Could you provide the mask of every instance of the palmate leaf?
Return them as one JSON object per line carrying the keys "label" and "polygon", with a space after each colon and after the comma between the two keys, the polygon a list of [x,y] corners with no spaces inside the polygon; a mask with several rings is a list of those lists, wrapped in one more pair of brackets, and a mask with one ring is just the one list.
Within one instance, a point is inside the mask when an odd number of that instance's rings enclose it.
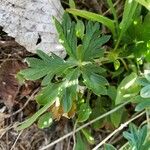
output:
{"label": "palmate leaf", "polygon": [[54,54],[53,54],[50,56],[47,55],[43,52],[39,50],[37,52],[38,56],[42,59],[34,58],[28,58],[26,59],[28,63],[30,68],[26,69],[20,71],[19,74],[23,75],[25,79],[30,80],[36,80],[41,78],[45,76],[47,76],[47,79],[51,80],[52,77],[56,74],[60,74],[65,71],[65,70],[71,66],[71,64],[65,61],[59,57]]}
{"label": "palmate leaf", "polygon": [[130,132],[123,132],[123,136],[127,139],[132,147],[133,148],[137,150],[144,150],[143,147],[148,146],[144,144],[145,142],[145,140],[147,136],[147,127],[146,125],[141,128],[138,130],[137,128],[134,124],[130,124],[129,128],[130,130]]}
{"label": "palmate leaf", "polygon": [[[103,45],[110,39],[110,37],[109,35],[105,35],[101,36],[100,33],[100,27],[99,23],[93,23],[92,21],[88,21],[88,22],[85,28],[84,23],[78,20],[77,23],[73,22],[71,22],[71,20],[68,14],[65,13],[62,20],[62,23],[61,23],[56,19],[55,18],[55,23],[57,30],[59,34],[59,39],[62,44],[66,50],[67,54],[71,57],[81,61],[89,61],[95,58],[103,57],[103,53],[104,53],[103,49],[100,47]],[[77,39],[76,34],[82,40],[81,44],[77,46]],[[86,27],[86,31],[85,29]],[[85,34],[84,32],[85,30]]]}

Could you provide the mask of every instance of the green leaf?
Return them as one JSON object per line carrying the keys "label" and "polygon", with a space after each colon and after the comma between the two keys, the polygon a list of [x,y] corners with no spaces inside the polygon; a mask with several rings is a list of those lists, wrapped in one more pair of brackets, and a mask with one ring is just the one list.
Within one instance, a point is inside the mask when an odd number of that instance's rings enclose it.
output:
{"label": "green leaf", "polygon": [[82,20],[77,20],[76,29],[75,27],[76,31],[76,36],[82,39],[83,39],[85,28],[84,24]]}
{"label": "green leaf", "polygon": [[[95,102],[95,104],[92,109],[92,114],[90,116],[90,120],[92,120],[100,116],[106,112],[106,111],[102,103],[103,99],[102,101],[99,97]],[[101,128],[105,126],[105,122],[106,118],[103,118],[97,121],[92,124],[92,128],[95,130],[99,130]]]}
{"label": "green leaf", "polygon": [[116,111],[110,115],[111,121],[113,125],[117,128],[120,124],[121,122],[124,109],[118,109],[120,110]]}
{"label": "green leaf", "polygon": [[83,133],[87,140],[90,144],[94,144],[95,142],[94,138],[93,137],[89,131],[90,130],[84,129],[82,129],[82,133]]}
{"label": "green leaf", "polygon": [[64,47],[69,56],[70,56],[74,58],[76,58],[77,41],[77,40],[75,28],[75,22],[72,22],[68,14],[66,12],[63,16],[62,21],[62,25],[55,17],[54,21],[55,19],[55,25],[59,35],[59,40],[60,42]]}
{"label": "green leaf", "polygon": [[143,77],[139,77],[137,80],[137,83],[142,86],[146,86],[150,84],[150,83],[147,79]]}
{"label": "green leaf", "polygon": [[136,1],[145,7],[150,11],[150,0],[136,0]]}
{"label": "green leaf", "polygon": [[141,150],[143,146],[143,145],[145,142],[145,140],[147,136],[147,127],[146,125],[141,128],[138,130],[136,126],[134,124],[130,124],[129,126],[130,132],[123,132],[123,136],[127,139],[132,147],[133,148],[139,150]]}
{"label": "green leaf", "polygon": [[150,141],[146,141],[144,145],[142,146],[141,150],[150,150]]}
{"label": "green leaf", "polygon": [[102,74],[106,72],[106,69],[103,68],[97,64],[91,63],[93,64],[88,64],[83,67],[90,72],[92,72],[98,74]]}
{"label": "green leaf", "polygon": [[100,47],[104,44],[110,39],[110,36],[109,35],[105,35],[100,37],[100,33],[99,29],[100,27],[98,23],[92,23],[90,20],[86,26],[86,32],[82,40],[83,45],[82,49],[83,48],[81,52],[82,53],[81,56],[82,56],[81,59],[83,61],[88,61],[94,58],[96,58],[103,57],[103,53],[104,53],[103,49]]}
{"label": "green leaf", "polygon": [[75,146],[75,150],[87,150],[88,148],[87,149],[87,144],[81,136],[80,133],[77,133],[77,139],[76,137],[77,141]]}
{"label": "green leaf", "polygon": [[114,62],[114,66],[115,70],[118,70],[120,66],[120,61],[119,60],[115,60]]}
{"label": "green leaf", "polygon": [[129,45],[128,49],[132,50],[132,51],[137,58],[145,57],[147,61],[150,61],[149,44],[150,38],[150,34],[149,30],[150,26],[150,22],[149,18],[150,16],[150,12],[148,13],[147,13],[145,17],[141,16],[141,14],[138,14],[134,19],[132,22],[132,23],[126,33],[125,35],[124,33],[124,42],[129,44],[130,46]]}
{"label": "green leaf", "polygon": [[97,95],[106,95],[107,93],[106,85],[108,85],[108,81],[103,76],[87,71],[89,70],[85,70],[82,72],[85,85],[90,89]]}
{"label": "green leaf", "polygon": [[112,102],[114,102],[116,98],[117,92],[117,91],[115,86],[109,86],[108,88],[107,95],[111,98]]}
{"label": "green leaf", "polygon": [[105,144],[104,147],[105,145],[105,149],[103,150],[117,150],[114,146],[109,144]]}
{"label": "green leaf", "polygon": [[74,15],[82,17],[86,19],[99,22],[108,27],[113,34],[115,33],[115,28],[114,21],[108,18],[98,14],[90,12],[84,10],[72,9],[67,9],[66,11]]}
{"label": "green leaf", "polygon": [[42,59],[34,58],[28,58],[26,59],[28,63],[30,68],[22,70],[19,72],[25,79],[30,80],[36,80],[46,76],[49,76],[46,78],[51,78],[56,74],[60,74],[70,67],[71,65],[72,64],[68,63],[59,57],[54,54],[51,54],[51,56],[49,56],[43,52],[38,50],[37,53],[40,57]]}
{"label": "green leaf", "polygon": [[55,100],[51,101],[50,101],[36,112],[34,115],[26,120],[20,125],[15,129],[17,130],[22,130],[27,128],[33,124],[37,119],[37,118],[43,114],[55,101]]}
{"label": "green leaf", "polygon": [[148,86],[143,87],[140,92],[140,96],[144,98],[150,98],[150,85],[146,85]]}
{"label": "green leaf", "polygon": [[135,111],[141,111],[146,108],[149,108],[150,106],[150,99],[148,100],[144,100],[146,101],[141,102],[136,106]]}
{"label": "green leaf", "polygon": [[45,87],[40,91],[36,97],[37,104],[38,102],[40,105],[44,105],[50,102],[51,100],[52,102],[55,101],[56,97],[59,97],[60,89],[61,91],[61,84],[51,84]]}
{"label": "green leaf", "polygon": [[77,92],[78,78],[79,74],[80,76],[79,71],[78,69],[74,69],[74,71],[71,71],[66,77],[66,81],[64,85],[64,93],[62,101],[63,109],[64,107],[64,112],[69,112],[72,106],[73,100],[76,99]]}
{"label": "green leaf", "polygon": [[54,74],[50,73],[46,75],[43,79],[41,83],[42,86],[46,86],[50,84],[52,79],[53,79],[53,75]]}
{"label": "green leaf", "polygon": [[125,4],[124,9],[122,20],[120,24],[121,34],[120,32],[121,36],[125,31],[126,33],[126,31],[131,24],[133,20],[134,14],[138,5],[138,3],[134,0],[126,0]]}
{"label": "green leaf", "polygon": [[66,88],[64,91],[63,103],[62,103],[64,110],[65,113],[69,112],[72,106],[73,101],[73,97],[71,92],[73,92],[69,89],[71,88]]}
{"label": "green leaf", "polygon": [[76,8],[76,6],[74,0],[69,0],[69,4],[70,8]]}
{"label": "green leaf", "polygon": [[40,117],[38,121],[38,127],[42,129],[45,128],[49,127],[53,122],[52,116],[50,112],[48,112],[46,113],[41,116]]}
{"label": "green leaf", "polygon": [[131,74],[127,76],[123,79],[118,87],[117,92],[117,96],[115,102],[116,104],[120,104],[120,103],[124,102],[124,100],[131,98],[135,96],[139,93],[140,87],[137,83],[136,81],[137,79],[137,74],[135,73],[131,73]]}
{"label": "green leaf", "polygon": [[[51,57],[45,53],[41,50],[37,50],[36,52],[39,57],[45,62],[47,63],[51,63]],[[52,53],[52,55],[53,55],[53,54]],[[36,65],[36,64],[35,63],[35,65]]]}
{"label": "green leaf", "polygon": [[87,120],[92,112],[92,111],[90,107],[87,103],[85,103],[81,104],[81,105],[78,112],[78,117],[77,121],[79,122],[83,122]]}
{"label": "green leaf", "polygon": [[19,71],[16,75],[16,78],[20,85],[24,84],[25,82],[24,76],[22,74],[21,75]]}
{"label": "green leaf", "polygon": [[146,79],[150,82],[150,70],[144,70],[144,75]]}

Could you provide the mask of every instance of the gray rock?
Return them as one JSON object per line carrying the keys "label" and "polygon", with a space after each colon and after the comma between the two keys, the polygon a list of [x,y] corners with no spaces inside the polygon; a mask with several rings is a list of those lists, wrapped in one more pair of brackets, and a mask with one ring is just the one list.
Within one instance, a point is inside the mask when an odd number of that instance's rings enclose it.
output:
{"label": "gray rock", "polygon": [[58,41],[58,37],[56,31],[52,17],[53,16],[60,20],[64,11],[60,3],[60,0],[0,0],[0,26],[2,26],[4,31],[10,36],[15,38],[16,42],[23,46],[30,52],[35,53],[37,49],[43,50],[44,52],[48,53],[52,52],[64,58],[65,54],[65,53],[62,46],[60,45]]}

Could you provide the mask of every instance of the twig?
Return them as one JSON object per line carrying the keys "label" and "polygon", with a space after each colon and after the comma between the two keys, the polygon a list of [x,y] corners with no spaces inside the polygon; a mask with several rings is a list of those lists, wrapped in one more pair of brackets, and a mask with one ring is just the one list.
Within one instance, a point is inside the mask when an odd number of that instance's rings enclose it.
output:
{"label": "twig", "polygon": [[10,150],[13,150],[14,149],[17,142],[24,130],[22,130],[18,135],[13,145]]}
{"label": "twig", "polygon": [[22,106],[24,107],[22,107],[18,110],[12,114],[4,118],[9,118],[21,112],[27,105],[31,99],[32,99],[39,89],[40,88],[37,88],[28,99],[24,105]]}
{"label": "twig", "polygon": [[0,138],[1,139],[10,129],[15,128],[23,123],[17,123],[11,126],[9,126],[5,128],[3,133],[1,133]]}
{"label": "twig", "polygon": [[[128,101],[124,103],[111,110],[104,114],[96,118],[81,126],[75,130],[75,133],[86,127],[103,118],[113,113],[121,108],[130,102],[131,101]],[[73,135],[74,133],[73,131],[69,133],[58,139],[51,143],[40,149],[40,150],[44,150],[58,143],[59,142],[60,142],[65,139],[68,138],[68,137]]]}
{"label": "twig", "polygon": [[118,132],[122,130],[124,128],[130,123],[134,120],[138,118],[144,114],[145,114],[145,111],[141,113],[129,120],[123,124],[119,125],[121,126],[115,130],[105,138],[105,139],[92,149],[92,150],[96,150],[100,147],[105,143],[107,142],[105,141],[107,141],[114,135]]}
{"label": "twig", "polygon": [[76,120],[74,125],[73,132],[73,142],[74,140],[73,150],[75,150],[76,144],[76,138],[75,133],[77,125],[78,122]]}
{"label": "twig", "polygon": [[[114,7],[121,1],[119,0],[118,0],[114,3],[113,7]],[[107,11],[102,14],[103,15],[107,15],[107,13],[111,10],[110,7]]]}

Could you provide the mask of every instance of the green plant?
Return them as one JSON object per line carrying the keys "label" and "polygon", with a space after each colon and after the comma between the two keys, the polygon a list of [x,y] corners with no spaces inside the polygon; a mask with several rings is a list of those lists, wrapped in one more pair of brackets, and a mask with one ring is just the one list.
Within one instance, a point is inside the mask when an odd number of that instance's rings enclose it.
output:
{"label": "green plant", "polygon": [[[66,61],[52,53],[50,57],[43,52],[38,50],[37,54],[40,58],[28,58],[25,60],[29,63],[29,68],[21,71],[18,73],[22,76],[27,80],[36,80],[42,78],[42,85],[43,87],[39,94],[36,96],[36,100],[39,105],[43,107],[23,124],[17,129],[27,128],[29,126],[41,116],[47,109],[57,101],[57,103],[60,103],[60,107],[62,107],[64,113],[68,113],[71,109],[74,102],[76,106],[79,102],[77,93],[81,93],[80,92],[79,86],[83,84],[90,90],[92,90],[94,94],[98,95],[98,96],[107,94],[107,90],[108,82],[105,77],[101,75],[104,71],[104,68],[100,67],[100,65],[96,63],[96,59],[98,59],[104,56],[104,50],[100,47],[104,44],[110,39],[110,35],[100,35],[100,27],[98,23],[94,23],[90,21],[86,24],[85,31],[84,33],[84,27],[82,31],[78,31],[78,24],[72,22],[68,14],[64,14],[62,24],[55,19],[55,23],[57,30],[59,34],[59,39],[66,51],[69,56]],[[83,102],[85,103],[80,104],[78,112],[78,122],[86,121],[91,113],[91,109],[88,102]],[[81,44],[77,44],[77,38],[76,33],[81,40]]]}
{"label": "green plant", "polygon": [[129,127],[130,132],[123,132],[124,137],[129,141],[130,145],[130,149],[141,150],[148,150],[150,149],[149,144],[150,146],[150,142],[148,139],[146,142],[147,134],[147,127],[146,125],[141,128],[138,130],[136,126],[133,124],[132,123]]}
{"label": "green plant", "polygon": [[[149,68],[145,71],[143,76],[142,72],[145,66],[150,60],[150,38],[149,33],[150,26],[149,11],[141,6],[148,3],[148,1],[136,0],[127,0],[125,1],[123,14],[121,19],[117,18],[117,13],[112,0],[107,0],[108,6],[112,14],[112,18],[111,19],[105,16],[82,10],[76,10],[74,1],[70,0],[71,9],[66,10],[73,15],[75,21],[74,22],[66,12],[64,15],[61,23],[56,19],[54,18],[56,28],[58,32],[60,42],[63,46],[67,54],[67,58],[63,59],[52,53],[50,56],[39,50],[37,52],[38,58],[26,58],[29,68],[21,71],[18,73],[18,77],[28,80],[41,80],[42,90],[36,95],[36,100],[40,107],[40,108],[32,117],[28,119],[20,126],[17,128],[20,130],[28,127],[37,121],[39,127],[44,128],[50,126],[54,118],[57,120],[63,115],[69,118],[75,115],[75,127],[81,125],[86,121],[95,119],[108,113],[106,116],[91,123],[92,124],[90,129],[80,129],[82,131],[77,134],[78,139],[74,143],[76,142],[75,149],[87,149],[87,141],[90,145],[95,143],[94,139],[90,131],[108,127],[111,130],[117,128],[122,131],[120,124],[128,125],[130,121],[124,122],[129,118],[130,112],[123,106],[131,101],[132,109],[139,112],[145,110],[142,114],[135,114],[135,118],[146,112],[147,120],[147,126],[138,129],[133,125],[129,126],[130,132],[124,132],[124,136],[128,141],[126,144],[125,149],[147,150],[150,144],[146,137],[149,135],[147,128],[150,128],[149,114],[150,102],[150,73]],[[109,35],[103,35],[101,32],[99,22],[110,30],[112,37]],[[116,148],[109,144],[105,144],[105,150],[115,150]],[[123,109],[118,109],[109,113],[107,112],[112,109],[119,107],[121,103]],[[85,18],[92,21],[87,21],[79,20],[77,16]],[[57,110],[61,111],[61,115],[57,117]],[[107,48],[102,47],[107,43]],[[100,143],[100,146],[106,142],[104,138],[104,143]],[[69,115],[70,111],[74,115]]]}
{"label": "green plant", "polygon": [[[145,125],[142,127],[138,129],[137,128],[134,124],[130,124],[129,127],[129,132],[125,131],[124,130],[123,135],[127,140],[128,142],[121,148],[119,149],[122,150],[134,150],[132,149],[137,150],[149,150],[150,148],[150,140],[148,139],[147,138],[148,133],[147,130],[147,126]],[[118,150],[110,144],[105,144],[105,150]]]}

